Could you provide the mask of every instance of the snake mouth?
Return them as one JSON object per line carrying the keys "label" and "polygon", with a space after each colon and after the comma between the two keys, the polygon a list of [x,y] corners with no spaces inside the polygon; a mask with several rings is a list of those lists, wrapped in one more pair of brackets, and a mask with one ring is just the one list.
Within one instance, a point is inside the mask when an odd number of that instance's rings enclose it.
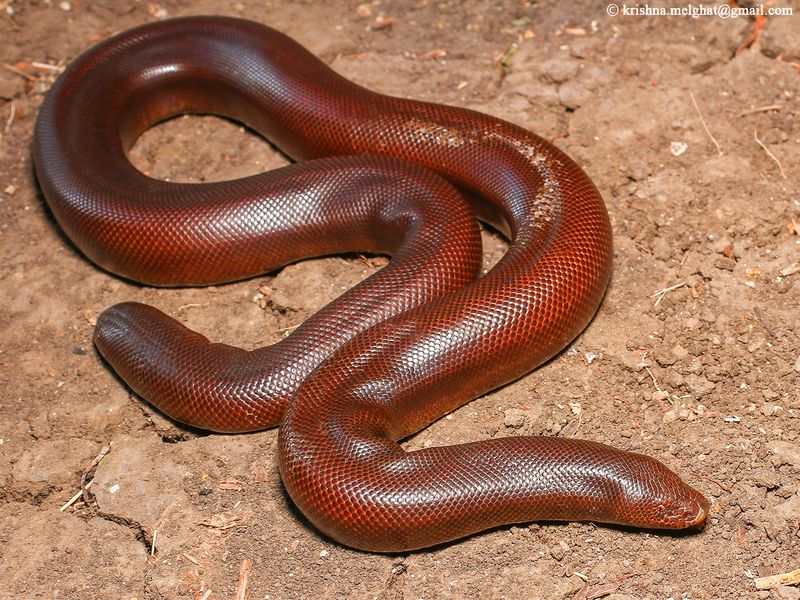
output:
{"label": "snake mouth", "polygon": [[693,520],[687,525],[687,529],[702,529],[704,526],[710,510],[710,502],[705,498],[703,498],[703,502],[697,501],[697,514]]}

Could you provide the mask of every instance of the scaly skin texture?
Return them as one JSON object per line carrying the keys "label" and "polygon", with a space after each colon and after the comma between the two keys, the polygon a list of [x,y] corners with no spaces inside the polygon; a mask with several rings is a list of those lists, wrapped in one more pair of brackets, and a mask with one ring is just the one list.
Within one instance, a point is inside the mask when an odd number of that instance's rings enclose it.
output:
{"label": "scaly skin texture", "polygon": [[[248,431],[280,424],[278,461],[290,497],[319,529],[344,544],[372,551],[404,551],[448,541],[496,525],[534,520],[589,520],[651,528],[686,528],[703,524],[709,502],[658,461],[588,441],[521,437],[405,452],[397,442],[478,395],[521,376],[553,356],[585,328],[601,300],[611,272],[611,233],[604,204],[592,182],[570,158],[540,137],[504,121],[473,111],[378,95],[345,80],[288,37],[256,23],[219,17],[193,17],[145,25],[103,42],[77,59],[54,85],[42,107],[35,130],[34,157],[39,180],[58,223],[87,257],[111,272],[153,285],[199,285],[244,278],[308,256],[351,250],[392,253],[390,265],[313,316],[283,343],[251,352],[211,342],[153,308],[131,302],[111,307],[98,318],[95,343],[110,365],[144,398],[183,423],[217,431]],[[130,165],[125,154],[138,135],[155,122],[185,112],[215,113],[242,121],[303,162],[277,171],[229,182],[209,184],[175,184],[149,179]],[[480,241],[470,210],[507,233],[512,243],[503,259],[479,280]],[[451,184],[468,193],[469,207]]]}

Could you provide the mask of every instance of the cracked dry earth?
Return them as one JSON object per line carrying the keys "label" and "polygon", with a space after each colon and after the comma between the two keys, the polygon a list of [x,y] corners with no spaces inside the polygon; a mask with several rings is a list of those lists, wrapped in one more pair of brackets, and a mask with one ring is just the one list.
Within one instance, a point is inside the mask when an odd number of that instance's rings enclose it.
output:
{"label": "cracked dry earth", "polygon": [[[0,212],[0,331],[0,502],[0,598],[233,598],[242,561],[250,560],[249,598],[727,598],[798,599],[800,587],[757,589],[754,579],[800,568],[800,183],[800,73],[800,15],[768,18],[754,43],[736,52],[755,27],[752,19],[607,17],[604,3],[437,1],[311,2],[65,2],[4,0],[0,29]],[[275,465],[276,431],[227,437],[188,430],[165,419],[129,391],[102,362],[91,344],[94,317],[113,303],[131,299],[156,305],[212,339],[251,348],[277,341],[317,308],[386,263],[382,257],[343,256],[307,261],[249,281],[208,289],[152,289],[115,278],[88,263],[59,232],[35,183],[29,148],[36,112],[58,66],[111,33],[155,19],[201,13],[236,15],[267,23],[294,36],[345,76],[378,91],[474,108],[508,119],[555,141],[587,169],[608,203],[615,234],[615,276],[595,321],[568,349],[535,373],[465,406],[407,441],[410,448],[513,435],[542,434],[588,438],[653,455],[681,473],[715,502],[708,525],[701,533],[674,536],[584,524],[520,524],[426,551],[388,556],[355,552],[332,543],[311,529],[284,494]],[[284,164],[286,160],[260,139],[216,117],[189,117],[172,120],[144,134],[131,155],[139,169],[155,177],[184,181],[226,180]],[[82,473],[109,442],[112,449],[89,476],[89,499],[59,510],[79,489]],[[503,254],[504,241],[489,232],[484,237],[487,266]]]}

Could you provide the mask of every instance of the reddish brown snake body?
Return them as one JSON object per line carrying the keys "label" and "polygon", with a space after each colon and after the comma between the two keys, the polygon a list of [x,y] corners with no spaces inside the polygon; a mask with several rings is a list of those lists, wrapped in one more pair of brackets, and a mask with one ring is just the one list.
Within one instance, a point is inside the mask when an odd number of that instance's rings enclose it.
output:
{"label": "reddish brown snake body", "polygon": [[[40,184],[61,227],[90,259],[112,272],[154,285],[207,284],[250,276],[307,256],[350,250],[393,253],[391,265],[317,314],[284,343],[250,352],[209,341],[156,310],[133,302],[114,306],[99,317],[94,341],[105,358],[140,395],[177,420],[216,431],[246,431],[280,424],[278,458],[284,485],[295,502],[319,529],[344,544],[373,551],[403,551],[440,543],[497,525],[536,520],[589,520],[653,528],[684,528],[704,523],[709,502],[656,460],[587,441],[542,437],[516,437],[405,452],[397,442],[476,396],[519,377],[553,356],[586,326],[601,301],[611,270],[611,235],[605,207],[594,185],[574,162],[548,142],[516,126],[477,112],[378,95],[346,81],[288,37],[256,23],[219,17],[197,17],[155,23],[120,34],[79,56],[55,84],[39,112],[33,154]],[[323,159],[236,181],[208,184],[172,184],[147,178],[130,165],[125,153],[139,134],[157,121],[188,111],[220,114],[244,122],[298,159]],[[489,273],[474,282],[480,262],[479,238],[469,211],[453,188],[428,169],[468,192],[474,212],[510,235],[509,251]]]}

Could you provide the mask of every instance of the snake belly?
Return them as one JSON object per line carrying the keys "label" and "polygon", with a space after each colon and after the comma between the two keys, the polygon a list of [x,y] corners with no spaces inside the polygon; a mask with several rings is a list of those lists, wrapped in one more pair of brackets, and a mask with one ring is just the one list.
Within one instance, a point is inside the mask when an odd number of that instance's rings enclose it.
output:
{"label": "snake belly", "polygon": [[[498,525],[537,520],[587,520],[649,528],[681,529],[704,523],[709,501],[656,459],[587,441],[547,437],[514,437],[406,452],[398,442],[469,400],[518,378],[555,355],[587,325],[601,301],[611,273],[611,231],[604,203],[588,176],[561,150],[525,129],[476,111],[380,95],[346,80],[290,38],[259,23],[222,17],[190,17],[143,25],[102,42],[76,59],[48,93],[37,119],[33,154],[38,179],[58,224],[88,258],[110,272],[152,285],[205,285],[250,277],[306,257],[348,251],[391,253],[392,263],[321,310],[283,342],[253,352],[212,342],[154,308],[133,302],[112,306],[99,316],[94,341],[106,360],[136,392],[166,414],[189,425],[222,432],[248,431],[279,425],[279,466],[284,485],[295,503],[318,529],[343,544],[370,551],[405,551],[438,544]],[[150,179],[130,165],[126,154],[138,136],[155,123],[182,113],[213,113],[243,122],[300,162],[279,170],[232,181],[203,184],[178,184]],[[511,244],[500,262],[480,278],[480,241],[473,214],[507,234]]]}

